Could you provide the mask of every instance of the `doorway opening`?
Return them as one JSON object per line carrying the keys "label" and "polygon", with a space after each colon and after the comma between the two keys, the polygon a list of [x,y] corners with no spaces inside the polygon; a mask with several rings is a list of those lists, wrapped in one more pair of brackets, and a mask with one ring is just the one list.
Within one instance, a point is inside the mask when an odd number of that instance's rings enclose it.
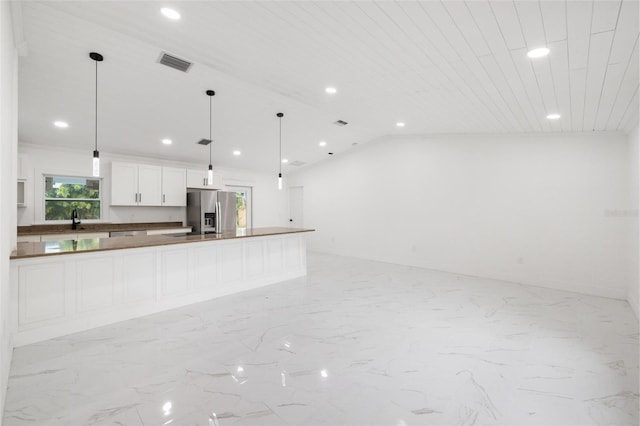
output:
{"label": "doorway opening", "polygon": [[303,228],[303,186],[298,186],[294,187],[289,187],[289,227],[296,228]]}
{"label": "doorway opening", "polygon": [[252,216],[252,187],[246,186],[226,186],[226,191],[233,192],[236,194],[236,225],[238,230],[245,230],[253,227]]}

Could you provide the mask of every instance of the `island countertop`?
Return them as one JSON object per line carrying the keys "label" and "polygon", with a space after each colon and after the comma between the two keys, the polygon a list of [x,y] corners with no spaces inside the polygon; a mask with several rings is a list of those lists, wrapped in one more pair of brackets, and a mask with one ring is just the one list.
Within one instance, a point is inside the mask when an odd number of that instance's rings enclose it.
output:
{"label": "island countertop", "polygon": [[95,238],[71,240],[17,243],[17,249],[12,252],[10,259],[16,259],[90,252],[136,248],[211,241],[285,234],[294,233],[311,232],[315,229],[276,227],[262,227],[260,228],[251,228],[218,234],[188,235],[171,236],[165,235],[136,236],[103,238]]}

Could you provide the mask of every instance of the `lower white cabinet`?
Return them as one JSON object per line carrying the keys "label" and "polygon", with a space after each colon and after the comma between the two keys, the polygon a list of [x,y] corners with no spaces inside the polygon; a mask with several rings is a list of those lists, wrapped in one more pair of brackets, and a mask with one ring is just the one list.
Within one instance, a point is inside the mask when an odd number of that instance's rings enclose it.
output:
{"label": "lower white cabinet", "polygon": [[41,240],[41,236],[39,235],[25,235],[21,236],[17,236],[17,243],[30,242],[40,242]]}
{"label": "lower white cabinet", "polygon": [[133,253],[123,258],[123,275],[124,297],[124,304],[128,304],[146,302],[153,302],[156,294],[156,257],[155,253],[146,252],[148,253]]}
{"label": "lower white cabinet", "polygon": [[161,282],[161,292],[160,297],[164,298],[172,296],[186,293],[188,289],[187,275],[185,273],[188,269],[188,264],[187,251],[182,248],[176,248],[172,250],[164,250],[161,254],[161,263],[162,267]]}
{"label": "lower white cabinet", "polygon": [[39,242],[56,241],[73,240],[84,239],[105,238],[109,238],[109,232],[98,232],[96,233],[73,233],[51,234],[46,234],[34,236],[27,236],[31,239],[23,241],[20,239],[24,237],[18,237],[18,242]]}
{"label": "lower white cabinet", "polygon": [[95,257],[84,262],[78,263],[76,267],[76,278],[77,312],[81,313],[86,312],[94,312],[108,308],[114,304],[114,294],[116,282],[114,279],[114,258],[107,255],[105,256]]}
{"label": "lower white cabinet", "polygon": [[41,263],[37,263],[25,265],[19,269],[17,277],[18,281],[17,289],[12,287],[12,292],[17,291],[18,307],[14,310],[19,314],[18,322],[24,326],[36,323],[45,323],[52,320],[65,318],[66,312],[66,276],[65,265],[61,263],[56,264],[51,262]]}
{"label": "lower white cabinet", "polygon": [[306,244],[304,234],[276,235],[137,248],[14,259],[10,261],[11,278],[10,325],[11,339],[16,347],[112,323],[142,316],[306,275]]}
{"label": "lower white cabinet", "polygon": [[44,242],[49,241],[75,240],[79,239],[78,238],[78,234],[76,233],[65,233],[63,234],[45,234],[40,236],[40,241]]}
{"label": "lower white cabinet", "polygon": [[104,238],[109,238],[109,232],[97,232],[95,233],[78,233],[77,239],[85,239]]}

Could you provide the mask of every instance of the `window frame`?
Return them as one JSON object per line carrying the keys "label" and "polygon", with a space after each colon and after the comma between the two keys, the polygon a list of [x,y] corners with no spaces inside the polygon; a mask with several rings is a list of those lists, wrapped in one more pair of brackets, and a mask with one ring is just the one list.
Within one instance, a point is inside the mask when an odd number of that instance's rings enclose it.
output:
{"label": "window frame", "polygon": [[[104,214],[105,214],[104,201],[104,186],[102,177],[97,177],[81,175],[69,173],[61,173],[43,172],[41,175],[42,179],[41,181],[39,197],[41,201],[40,205],[41,209],[39,216],[39,223],[46,224],[66,224],[71,222],[71,218],[62,220],[46,220],[46,202],[50,200],[62,200],[85,201],[89,201],[93,202],[98,201],[100,204],[100,217],[97,219],[79,219],[85,223],[100,223],[105,221]],[[99,188],[99,198],[95,199],[81,199],[75,198],[71,199],[63,198],[46,198],[46,181],[47,177],[52,177],[78,179],[97,180]]]}

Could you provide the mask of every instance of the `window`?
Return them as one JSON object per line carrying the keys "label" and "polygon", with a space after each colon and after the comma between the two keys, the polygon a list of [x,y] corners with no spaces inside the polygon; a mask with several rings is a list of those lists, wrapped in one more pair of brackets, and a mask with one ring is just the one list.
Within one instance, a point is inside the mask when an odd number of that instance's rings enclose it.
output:
{"label": "window", "polygon": [[78,213],[78,218],[86,220],[99,220],[101,217],[101,188],[100,179],[80,177],[56,176],[44,176],[45,187],[44,190],[44,199],[45,221],[66,221],[71,220],[72,211],[76,209]]}
{"label": "window", "polygon": [[236,192],[236,223],[237,229],[246,229],[252,227],[251,204],[252,187],[236,186],[227,186],[226,189],[230,192]]}

